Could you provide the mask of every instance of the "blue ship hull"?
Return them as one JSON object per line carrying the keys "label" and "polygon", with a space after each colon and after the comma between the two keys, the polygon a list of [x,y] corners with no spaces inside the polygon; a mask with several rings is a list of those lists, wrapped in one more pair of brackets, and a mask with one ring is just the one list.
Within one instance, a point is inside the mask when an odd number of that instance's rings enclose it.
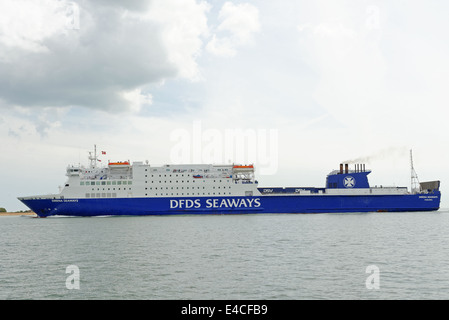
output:
{"label": "blue ship hull", "polygon": [[43,217],[56,215],[75,216],[122,215],[134,216],[139,215],[168,215],[191,214],[252,214],[275,213],[326,213],[404,211],[434,211],[439,209],[441,193],[437,190],[432,193],[418,194],[384,195],[268,195],[245,197],[209,197],[137,198],[59,199],[42,199],[37,198],[21,199],[23,203],[33,210],[38,216]]}

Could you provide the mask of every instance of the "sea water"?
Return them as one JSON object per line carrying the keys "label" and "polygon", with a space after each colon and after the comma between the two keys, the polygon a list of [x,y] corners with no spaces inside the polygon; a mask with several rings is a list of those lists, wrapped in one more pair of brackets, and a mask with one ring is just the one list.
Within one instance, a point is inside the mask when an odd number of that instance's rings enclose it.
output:
{"label": "sea water", "polygon": [[328,299],[449,299],[449,209],[435,212],[321,214],[197,215],[128,217],[62,217],[36,218],[29,216],[0,217],[0,299],[265,299],[273,300]]}

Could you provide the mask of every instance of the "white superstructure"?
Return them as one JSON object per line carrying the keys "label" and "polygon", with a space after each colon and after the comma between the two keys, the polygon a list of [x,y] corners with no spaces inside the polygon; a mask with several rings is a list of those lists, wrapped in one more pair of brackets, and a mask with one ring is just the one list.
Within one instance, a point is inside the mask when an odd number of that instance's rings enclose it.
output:
{"label": "white superstructure", "polygon": [[112,198],[135,197],[170,197],[213,196],[247,196],[260,195],[254,175],[254,165],[223,165],[201,164],[170,165],[154,166],[146,163],[125,161],[121,162],[109,162],[106,168],[95,165],[98,160],[95,152],[93,157],[91,153],[89,157],[91,162],[89,167],[79,166],[67,166],[67,172],[68,180],[58,196],[66,198]]}

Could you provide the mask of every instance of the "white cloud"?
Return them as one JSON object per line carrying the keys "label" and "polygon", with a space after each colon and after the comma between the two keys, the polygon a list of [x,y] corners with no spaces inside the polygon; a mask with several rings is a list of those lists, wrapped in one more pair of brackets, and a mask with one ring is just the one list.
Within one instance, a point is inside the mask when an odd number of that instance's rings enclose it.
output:
{"label": "white cloud", "polygon": [[169,59],[177,68],[180,77],[196,80],[199,76],[199,72],[196,59],[200,55],[203,43],[202,38],[207,37],[209,33],[206,15],[211,7],[207,2],[203,1],[198,2],[194,0],[160,0],[153,2],[146,16],[160,25],[162,29],[162,38],[167,49]]}
{"label": "white cloud", "polygon": [[223,21],[218,27],[218,31],[229,31],[240,43],[245,43],[251,40],[254,32],[259,31],[260,25],[258,13],[258,9],[254,6],[248,3],[244,3],[236,5],[230,2],[226,2],[221,9],[219,13],[219,19]]}
{"label": "white cloud", "polygon": [[2,0],[0,3],[0,42],[9,47],[15,47],[26,50],[36,52],[45,52],[49,50],[42,41],[47,38],[59,33],[63,33],[68,28],[70,19],[69,11],[75,4],[69,1],[39,0],[34,1],[24,0]]}
{"label": "white cloud", "polygon": [[124,91],[122,94],[124,99],[128,101],[129,101],[129,109],[134,112],[138,112],[145,106],[150,106],[152,103],[152,95],[150,94],[143,94],[141,88],[136,88],[136,89],[129,91]]}
{"label": "white cloud", "polygon": [[237,51],[234,43],[231,39],[226,37],[222,38],[216,38],[218,37],[214,34],[211,39],[208,43],[206,47],[206,48],[209,52],[218,56],[228,57],[232,57],[236,55]]}
{"label": "white cloud", "polygon": [[247,45],[253,42],[255,33],[260,31],[259,11],[256,7],[248,3],[234,4],[230,2],[226,2],[222,7],[219,13],[218,18],[221,22],[216,31],[220,35],[214,34],[212,38],[207,45],[206,49],[213,54],[221,56],[234,56],[237,52],[237,48]]}
{"label": "white cloud", "polygon": [[[357,34],[354,30],[353,30],[347,27],[345,27],[341,22],[337,24],[329,24],[323,23],[319,24],[313,28],[313,31],[314,35],[324,37],[352,38],[350,39],[356,38]],[[297,29],[301,30],[301,28]]]}

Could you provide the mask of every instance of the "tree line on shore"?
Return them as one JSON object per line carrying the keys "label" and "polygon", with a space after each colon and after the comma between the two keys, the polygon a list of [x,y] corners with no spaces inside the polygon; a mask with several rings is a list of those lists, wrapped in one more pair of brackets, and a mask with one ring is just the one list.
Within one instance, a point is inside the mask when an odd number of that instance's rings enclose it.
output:
{"label": "tree line on shore", "polygon": [[[18,211],[15,211],[15,213],[22,213],[31,212],[31,210],[22,210]],[[8,212],[4,207],[0,207],[0,213],[4,213]]]}

